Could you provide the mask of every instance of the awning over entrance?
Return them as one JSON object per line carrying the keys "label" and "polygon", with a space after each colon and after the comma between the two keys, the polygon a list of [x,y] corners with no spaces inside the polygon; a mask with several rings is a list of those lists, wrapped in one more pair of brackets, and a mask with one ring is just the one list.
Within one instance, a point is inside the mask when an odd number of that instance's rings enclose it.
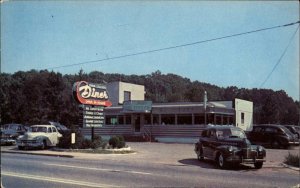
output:
{"label": "awning over entrance", "polygon": [[129,114],[138,113],[151,113],[152,107],[152,101],[144,101],[133,100],[129,101],[125,101],[123,104],[123,111],[122,109],[121,113]]}

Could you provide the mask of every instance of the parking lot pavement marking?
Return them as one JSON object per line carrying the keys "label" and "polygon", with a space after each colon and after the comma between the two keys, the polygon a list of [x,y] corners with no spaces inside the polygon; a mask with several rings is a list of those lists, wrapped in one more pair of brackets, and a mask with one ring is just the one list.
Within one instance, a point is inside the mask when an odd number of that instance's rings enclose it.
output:
{"label": "parking lot pavement marking", "polygon": [[66,179],[54,178],[42,176],[31,175],[27,174],[23,174],[11,172],[3,172],[2,170],[1,175],[4,176],[9,176],[21,178],[27,179],[31,179],[41,181],[46,181],[59,183],[66,184],[77,185],[87,187],[95,187],[99,188],[108,187],[118,187],[114,185],[103,184],[87,182],[74,180]]}
{"label": "parking lot pavement marking", "polygon": [[44,163],[44,165],[53,166],[61,167],[72,168],[82,169],[91,170],[99,171],[112,172],[120,172],[136,174],[147,175],[154,175],[150,173],[137,171],[125,170],[108,169],[88,167],[73,166],[69,165],[56,164],[50,163]]}

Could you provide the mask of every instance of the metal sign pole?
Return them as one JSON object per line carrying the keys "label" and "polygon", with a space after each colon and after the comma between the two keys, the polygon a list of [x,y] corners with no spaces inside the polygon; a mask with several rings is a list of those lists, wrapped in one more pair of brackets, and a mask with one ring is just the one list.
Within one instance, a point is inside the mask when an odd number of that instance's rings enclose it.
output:
{"label": "metal sign pole", "polygon": [[91,127],[91,139],[93,143],[94,140],[94,127]]}

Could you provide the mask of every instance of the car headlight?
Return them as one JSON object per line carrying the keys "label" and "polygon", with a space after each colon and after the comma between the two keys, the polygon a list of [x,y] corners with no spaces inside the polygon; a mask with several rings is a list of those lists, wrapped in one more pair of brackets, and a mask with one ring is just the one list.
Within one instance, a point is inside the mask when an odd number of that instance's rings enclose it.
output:
{"label": "car headlight", "polygon": [[237,147],[229,146],[228,149],[229,152],[231,152],[235,150],[236,148]]}
{"label": "car headlight", "polygon": [[261,146],[258,146],[257,149],[260,153],[261,152],[265,149]]}
{"label": "car headlight", "polygon": [[21,135],[17,137],[17,140],[21,139],[25,136]]}

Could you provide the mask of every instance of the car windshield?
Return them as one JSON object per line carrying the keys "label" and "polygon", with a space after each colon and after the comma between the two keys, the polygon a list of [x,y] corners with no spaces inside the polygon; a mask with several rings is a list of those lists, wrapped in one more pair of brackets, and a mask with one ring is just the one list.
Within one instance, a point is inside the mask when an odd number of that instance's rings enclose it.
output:
{"label": "car windshield", "polygon": [[286,127],[282,127],[284,126],[280,127],[283,129],[285,133],[289,135],[293,135],[292,131],[290,130]]}
{"label": "car windshield", "polygon": [[31,127],[31,132],[42,132],[47,133],[47,127]]}
{"label": "car windshield", "polygon": [[285,127],[288,128],[292,133],[296,133],[296,131],[295,127],[291,126],[287,126],[289,127]]}
{"label": "car windshield", "polygon": [[1,128],[6,130],[9,129],[15,130],[19,130],[22,128],[17,124],[6,124],[1,127]]}
{"label": "car windshield", "polygon": [[238,129],[225,129],[221,130],[218,130],[216,131],[217,135],[217,137],[221,139],[226,138],[246,138],[246,137],[243,131],[242,131]]}

